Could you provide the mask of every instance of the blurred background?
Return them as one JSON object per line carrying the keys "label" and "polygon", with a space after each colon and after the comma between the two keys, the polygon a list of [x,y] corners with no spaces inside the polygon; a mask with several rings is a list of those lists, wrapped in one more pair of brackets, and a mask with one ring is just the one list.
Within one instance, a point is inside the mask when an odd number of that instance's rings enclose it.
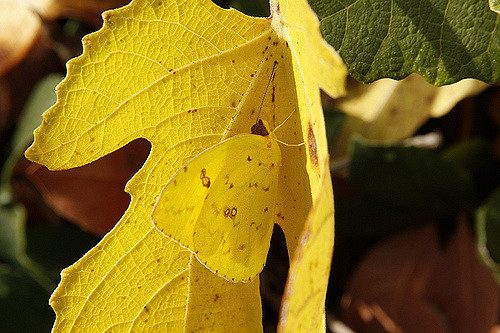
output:
{"label": "blurred background", "polygon": [[[415,73],[400,81],[385,79],[366,85],[350,78],[346,97],[334,100],[324,96],[323,101],[331,159],[331,168],[335,197],[335,245],[327,303],[327,327],[332,332],[487,332],[500,331],[500,267],[500,89],[475,80],[464,80],[449,86],[435,88]],[[113,227],[128,206],[129,196],[124,191],[125,184],[142,165],[151,148],[146,140],[136,140],[120,150],[86,166],[70,170],[53,172],[24,158],[23,153],[32,141],[32,131],[41,123],[41,114],[55,102],[54,88],[65,76],[65,63],[82,52],[81,38],[102,26],[101,12],[126,4],[127,0],[0,1],[0,332],[49,332],[55,317],[47,301],[60,280],[60,271],[76,261]],[[283,232],[276,226],[268,259],[261,281],[265,331],[274,332],[288,270],[288,260]],[[269,8],[265,1],[220,1],[214,1],[225,8],[234,7],[252,16],[269,16]]]}

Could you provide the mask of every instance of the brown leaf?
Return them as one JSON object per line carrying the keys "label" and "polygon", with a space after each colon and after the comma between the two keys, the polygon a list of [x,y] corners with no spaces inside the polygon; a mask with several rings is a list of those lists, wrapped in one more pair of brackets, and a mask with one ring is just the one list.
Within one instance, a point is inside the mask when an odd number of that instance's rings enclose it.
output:
{"label": "brown leaf", "polygon": [[342,306],[346,322],[358,332],[486,332],[497,322],[500,305],[499,289],[489,272],[478,261],[472,236],[463,221],[445,250],[440,250],[434,227],[429,225],[418,230],[412,230],[383,242],[369,253],[358,267],[343,298]]}
{"label": "brown leaf", "polygon": [[2,76],[13,67],[21,61],[31,49],[34,43],[40,35],[42,31],[42,26],[40,18],[26,7],[21,1],[4,0],[0,0],[0,76]]}
{"label": "brown leaf", "polygon": [[448,246],[442,253],[442,259],[435,269],[428,287],[428,297],[446,313],[449,325],[452,332],[487,332],[498,321],[500,313],[500,289],[493,279],[490,271],[482,264],[476,251],[476,245],[471,233],[464,220],[459,225],[458,229]]}
{"label": "brown leaf", "polygon": [[35,10],[43,17],[47,20],[53,20],[59,17],[70,17],[82,20],[97,27],[102,25],[102,21],[101,14],[106,10],[123,6],[129,3],[131,0],[88,0],[84,1],[80,0],[28,0],[30,6]]}
{"label": "brown leaf", "polygon": [[123,214],[129,203],[131,197],[123,191],[125,184],[142,165],[149,151],[149,143],[144,140],[136,140],[119,150],[92,163],[75,169],[60,171],[49,171],[44,167],[34,163],[27,169],[27,175],[35,184],[42,194],[46,202],[51,206],[62,216],[74,222],[84,229],[91,233],[102,236],[110,230]]}

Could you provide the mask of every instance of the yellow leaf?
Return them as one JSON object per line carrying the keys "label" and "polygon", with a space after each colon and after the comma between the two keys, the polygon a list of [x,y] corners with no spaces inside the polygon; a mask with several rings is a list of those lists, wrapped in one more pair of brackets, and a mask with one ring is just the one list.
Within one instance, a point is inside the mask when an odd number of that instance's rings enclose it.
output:
{"label": "yellow leaf", "polygon": [[292,261],[286,287],[280,316],[279,331],[284,332],[324,332],[326,327],[324,310],[333,246],[334,226],[332,222],[334,214],[332,202],[333,195],[332,186],[328,176],[329,172],[328,163],[323,170],[328,175],[324,175],[315,205],[311,210],[304,227],[299,246]]}
{"label": "yellow leaf", "polygon": [[350,115],[345,126],[338,145],[346,147],[352,133],[359,133],[369,139],[376,140],[387,144],[399,142],[409,137],[426,121],[432,117],[441,117],[450,111],[458,102],[466,97],[475,95],[488,87],[488,85],[480,81],[472,79],[466,79],[450,85],[440,87],[436,87],[429,83],[418,74],[413,74],[402,80],[382,79],[370,84],[357,84],[351,93],[336,102],[336,107]]}
{"label": "yellow leaf", "polygon": [[[304,223],[323,181],[329,181],[329,174],[324,172],[328,157],[319,88],[333,95],[342,93],[346,70],[336,54],[320,37],[317,20],[305,0],[275,2],[272,6],[272,19],[252,18],[233,10],[223,10],[208,0],[189,2],[177,0],[159,1],[134,0],[129,6],[105,13],[104,28],[84,39],[84,53],[68,63],[68,76],[57,89],[58,101],[45,115],[41,127],[35,131],[35,141],[26,154],[30,159],[53,169],[66,169],[89,163],[137,138],[145,138],[151,142],[152,150],[144,166],[128,183],[126,189],[132,196],[130,207],[116,226],[100,243],[75,264],[63,271],[61,284],[50,299],[57,315],[54,331],[151,330],[206,330],[257,331],[262,329],[258,278],[246,284],[229,282],[213,274],[196,260],[192,253],[154,228],[151,218],[153,208],[162,189],[187,161],[233,136],[248,132],[255,119],[265,90],[269,89],[260,117],[273,129],[291,116],[275,133],[278,139],[288,143],[306,142],[304,147],[281,147],[281,166],[276,191],[274,220],[284,228],[290,253],[294,252]],[[272,86],[266,87],[275,60],[278,64]]]}

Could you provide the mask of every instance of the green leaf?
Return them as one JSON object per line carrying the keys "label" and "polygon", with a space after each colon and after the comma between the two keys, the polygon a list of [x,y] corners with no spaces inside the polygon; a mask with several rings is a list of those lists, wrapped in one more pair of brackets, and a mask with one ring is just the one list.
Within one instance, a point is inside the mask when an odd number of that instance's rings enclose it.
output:
{"label": "green leaf", "polygon": [[482,0],[411,0],[348,0],[344,1],[310,0],[311,5],[320,18],[322,32],[326,40],[338,50],[348,67],[350,74],[359,80],[367,83],[385,77],[400,79],[413,72],[419,73],[428,81],[436,85],[450,84],[468,77],[476,78],[489,83],[498,83],[500,75],[500,35],[497,26],[498,16],[488,8],[487,2]]}
{"label": "green leaf", "polygon": [[62,223],[53,225],[46,224],[33,225],[26,231],[27,247],[26,251],[29,257],[44,267],[50,273],[50,277],[58,280],[62,269],[73,263],[99,242],[100,239],[85,232],[77,226],[71,223]]}
{"label": "green leaf", "polygon": [[330,147],[334,144],[339,137],[342,128],[344,124],[346,119],[346,115],[345,113],[332,110],[325,110],[324,114],[327,136],[327,141]]}
{"label": "green leaf", "polygon": [[21,270],[5,265],[0,265],[0,331],[4,333],[11,332],[49,332],[55,317],[48,303],[48,295],[40,286]]}
{"label": "green leaf", "polygon": [[26,103],[22,116],[12,137],[10,154],[2,168],[0,176],[0,204],[4,204],[9,203],[11,199],[10,186],[10,180],[14,168],[16,164],[26,148],[33,141],[33,131],[42,122],[42,113],[55,102],[55,94],[54,90],[56,85],[62,80],[62,76],[58,74],[52,74],[41,80],[35,87],[32,93]]}
{"label": "green leaf", "polygon": [[354,198],[347,198],[337,199],[335,203],[335,213],[336,233],[350,239],[374,239],[383,238],[400,231],[406,230],[411,227],[421,225],[423,222],[428,221],[434,217],[432,212],[415,209],[410,209],[401,205],[388,203],[386,200],[366,195],[361,195]]}
{"label": "green leaf", "polygon": [[24,274],[26,278],[30,278],[47,292],[51,292],[55,287],[54,283],[48,277],[45,271],[29,258],[26,253],[26,237],[25,233],[26,213],[24,207],[21,205],[13,203],[10,185],[11,177],[15,166],[25,149],[32,142],[33,131],[41,122],[41,115],[55,100],[55,96],[54,89],[57,83],[62,79],[60,75],[50,75],[42,80],[34,89],[26,104],[23,114],[12,137],[10,154],[2,168],[0,176],[0,258],[8,262],[13,265],[13,268]]}
{"label": "green leaf", "polygon": [[363,142],[359,137],[353,140],[351,148],[352,158],[349,170],[350,179],[354,186],[367,194],[384,201],[388,204],[404,207],[419,214],[427,213],[436,216],[447,216],[455,214],[458,210],[471,207],[473,200],[474,184],[468,174],[451,162],[447,161],[434,151],[419,149],[414,147],[373,145]]}
{"label": "green leaf", "polygon": [[46,291],[45,297],[55,289],[55,284],[47,275],[46,271],[30,258],[26,253],[26,242],[25,233],[26,213],[23,205],[0,205],[0,260],[7,262],[14,268],[25,274],[25,276],[30,278]]}
{"label": "green leaf", "polygon": [[478,250],[484,262],[488,265],[495,275],[498,282],[500,283],[500,188],[499,186],[488,199],[478,210],[476,214],[476,220],[477,240]]}
{"label": "green leaf", "polygon": [[26,213],[24,208],[20,205],[0,205],[0,257],[9,261],[14,262],[24,255],[26,247],[25,232],[25,225]]}
{"label": "green leaf", "polygon": [[447,160],[452,162],[464,168],[473,178],[476,185],[478,198],[482,201],[493,191],[500,182],[500,160],[495,158],[494,145],[483,138],[472,138],[458,143],[452,146],[443,152],[443,157]]}

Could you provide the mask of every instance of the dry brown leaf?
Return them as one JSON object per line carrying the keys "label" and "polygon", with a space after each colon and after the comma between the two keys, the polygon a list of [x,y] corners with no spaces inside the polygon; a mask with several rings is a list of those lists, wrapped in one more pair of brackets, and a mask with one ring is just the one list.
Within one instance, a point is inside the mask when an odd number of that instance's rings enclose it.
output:
{"label": "dry brown leaf", "polygon": [[34,43],[40,35],[42,31],[42,26],[40,18],[34,13],[24,6],[23,2],[19,1],[5,0],[0,0],[0,77],[2,76],[18,63],[21,62],[31,49]]}
{"label": "dry brown leaf", "polygon": [[342,306],[345,314],[345,322],[357,331],[370,332],[486,332],[497,323],[500,306],[499,288],[488,271],[478,261],[472,236],[463,221],[445,250],[440,250],[435,229],[430,225],[417,230],[412,230],[383,242],[368,254],[358,267],[343,298]]}
{"label": "dry brown leaf", "polygon": [[123,148],[92,163],[78,168],[68,170],[51,172],[41,165],[33,163],[27,171],[28,177],[34,182],[48,204],[56,210],[58,214],[74,222],[83,229],[91,233],[102,236],[110,230],[123,214],[130,201],[130,197],[124,190],[126,183],[142,165],[149,151],[149,144],[143,140],[136,140]]}
{"label": "dry brown leaf", "polygon": [[25,0],[28,6],[37,12],[47,20],[53,20],[59,17],[71,17],[80,19],[97,27],[102,24],[101,14],[106,10],[123,6],[130,2],[130,0],[60,0]]}
{"label": "dry brown leaf", "polygon": [[427,292],[428,298],[446,313],[449,327],[452,332],[488,332],[494,324],[498,324],[500,317],[500,289],[493,278],[490,270],[484,266],[476,252],[477,248],[471,232],[467,225],[464,217],[462,223],[459,224],[458,229],[448,246],[442,254],[442,259],[435,269],[429,284]]}

